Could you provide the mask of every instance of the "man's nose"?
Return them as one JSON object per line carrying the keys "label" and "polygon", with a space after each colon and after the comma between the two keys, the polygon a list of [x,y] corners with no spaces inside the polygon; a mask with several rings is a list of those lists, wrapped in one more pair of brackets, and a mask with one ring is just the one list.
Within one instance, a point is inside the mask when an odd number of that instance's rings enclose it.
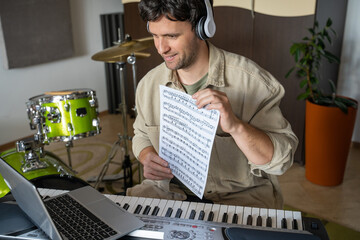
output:
{"label": "man's nose", "polygon": [[159,38],[157,42],[157,45],[156,46],[159,54],[163,54],[168,52],[170,49],[170,47],[167,40],[163,38]]}

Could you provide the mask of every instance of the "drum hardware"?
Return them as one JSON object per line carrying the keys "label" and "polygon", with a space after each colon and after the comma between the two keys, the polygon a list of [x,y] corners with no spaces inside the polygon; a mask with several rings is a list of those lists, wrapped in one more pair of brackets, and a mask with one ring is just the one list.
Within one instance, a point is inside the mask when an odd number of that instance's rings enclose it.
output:
{"label": "drum hardware", "polygon": [[39,151],[40,157],[44,157],[44,153],[43,144],[33,139],[29,138],[16,142],[16,146],[17,152],[24,152],[25,154],[21,167],[21,171],[24,173],[35,170],[45,168],[49,167],[48,166],[45,162],[40,161],[39,157],[35,150],[36,149],[40,150]]}
{"label": "drum hardware", "polygon": [[[127,110],[125,94],[125,82],[124,71],[126,63],[132,64],[132,71],[134,88],[134,92],[136,95],[136,58],[142,58],[149,57],[151,54],[138,52],[153,46],[153,38],[151,37],[136,40],[132,40],[130,36],[126,34],[125,40],[121,41],[121,36],[119,33],[119,41],[115,43],[116,46],[108,48],[93,55],[92,60],[110,63],[115,63],[119,73],[121,101],[119,105],[119,109],[122,114],[122,121],[124,129],[122,134],[118,134],[118,140],[113,145],[108,155],[108,158],[96,180],[94,187],[97,189],[100,183],[105,180],[112,181],[123,179],[124,192],[125,190],[133,185],[132,176],[132,166],[130,158],[128,141],[132,140],[127,131]],[[113,159],[117,150],[116,150],[123,142],[124,157],[122,163],[123,174],[118,174],[110,176],[105,176],[111,162],[112,163],[117,164]],[[88,179],[88,182],[94,181],[94,177]],[[141,167],[139,167],[139,179],[141,179],[141,175],[140,171]],[[134,107],[135,115],[136,113],[136,108]]]}

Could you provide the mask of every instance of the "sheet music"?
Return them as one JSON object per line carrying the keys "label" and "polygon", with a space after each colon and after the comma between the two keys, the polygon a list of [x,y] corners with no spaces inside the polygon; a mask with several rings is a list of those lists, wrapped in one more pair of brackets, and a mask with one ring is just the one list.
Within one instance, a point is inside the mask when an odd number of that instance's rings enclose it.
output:
{"label": "sheet music", "polygon": [[160,85],[160,135],[159,156],[168,162],[174,176],[175,176],[198,197],[202,199],[204,192],[208,173],[208,169],[212,147],[219,119],[219,111],[215,110],[206,110],[205,108],[199,109],[195,104],[195,100],[189,95],[180,91]]}

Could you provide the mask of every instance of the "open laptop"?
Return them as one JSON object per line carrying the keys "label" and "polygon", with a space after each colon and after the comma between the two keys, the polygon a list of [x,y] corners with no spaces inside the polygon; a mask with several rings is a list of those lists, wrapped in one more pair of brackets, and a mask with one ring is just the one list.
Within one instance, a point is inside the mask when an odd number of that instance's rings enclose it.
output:
{"label": "open laptop", "polygon": [[[83,187],[54,197],[43,200],[40,195],[35,186],[7,163],[0,157],[0,173],[4,179],[17,203],[35,225],[40,229],[45,232],[50,239],[57,240],[62,240],[71,239],[70,235],[79,233],[71,233],[73,227],[84,226],[82,236],[86,239],[90,239],[98,234],[103,235],[95,239],[117,239],[145,225],[143,222],[117,205],[90,186]],[[76,201],[76,207],[68,210],[65,206],[64,202],[71,202]],[[85,220],[80,219],[83,213],[92,220],[85,219]],[[68,221],[60,219],[69,213]],[[75,223],[70,224],[70,226],[66,226],[67,223],[71,223],[72,219],[76,219]],[[91,231],[92,226],[97,229]],[[90,234],[85,232],[90,230]],[[61,216],[54,216],[58,214]],[[80,239],[75,237],[74,239]]]}

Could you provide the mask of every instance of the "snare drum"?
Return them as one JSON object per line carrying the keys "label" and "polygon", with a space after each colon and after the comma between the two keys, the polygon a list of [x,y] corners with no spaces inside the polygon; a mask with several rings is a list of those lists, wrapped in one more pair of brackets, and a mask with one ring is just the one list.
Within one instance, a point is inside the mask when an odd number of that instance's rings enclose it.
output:
{"label": "snare drum", "polygon": [[95,91],[88,89],[73,89],[61,91],[49,92],[44,94],[30,98],[27,103],[27,111],[30,122],[31,129],[38,129],[38,133],[40,137],[39,141],[46,144],[55,141],[62,141],[66,142],[89,136],[93,136],[100,133],[98,113],[98,105]]}
{"label": "snare drum", "polygon": [[[0,154],[3,159],[16,170],[23,175],[26,179],[31,180],[36,187],[48,188],[55,189],[70,190],[74,189],[88,185],[89,184],[79,178],[75,177],[75,173],[69,168],[66,165],[62,160],[55,155],[47,151],[44,158],[40,158],[40,161],[45,162],[47,166],[46,168],[42,168],[29,171],[25,173],[21,171],[21,166],[24,161],[24,153],[17,152],[15,148],[4,152]],[[10,191],[1,175],[0,176],[0,198],[6,195]]]}

